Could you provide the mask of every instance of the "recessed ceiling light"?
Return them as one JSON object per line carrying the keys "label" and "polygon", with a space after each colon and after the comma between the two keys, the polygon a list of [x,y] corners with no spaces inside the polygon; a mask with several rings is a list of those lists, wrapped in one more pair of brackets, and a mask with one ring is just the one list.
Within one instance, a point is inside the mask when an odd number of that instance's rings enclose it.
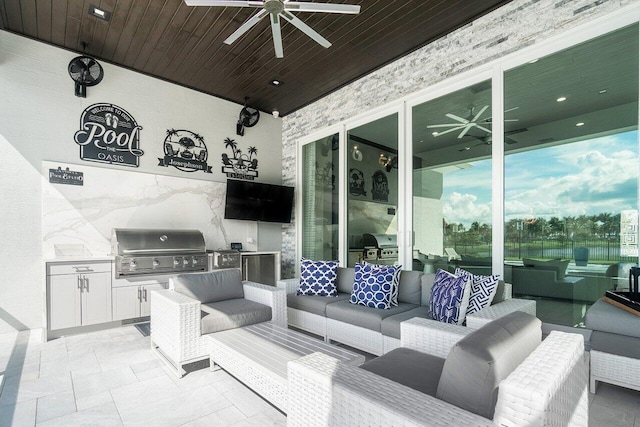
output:
{"label": "recessed ceiling light", "polygon": [[90,5],[89,14],[105,21],[109,21],[111,16],[111,12],[106,11],[97,7],[94,5]]}
{"label": "recessed ceiling light", "polygon": [[538,62],[539,59],[536,59],[529,61],[530,65],[531,64]]}
{"label": "recessed ceiling light", "polygon": [[283,85],[285,83],[280,80],[276,79],[272,79],[269,83],[274,86],[278,87]]}
{"label": "recessed ceiling light", "polygon": [[603,94],[607,93],[607,90],[605,89],[603,89],[598,92],[599,94]]}
{"label": "recessed ceiling light", "polygon": [[432,136],[436,137],[437,136],[440,134],[436,131],[434,131],[433,133],[432,131]]}
{"label": "recessed ceiling light", "polygon": [[583,122],[577,122],[575,126],[579,127],[584,126],[585,123]]}
{"label": "recessed ceiling light", "polygon": [[560,97],[555,101],[559,102],[563,102],[566,101],[567,98],[565,97]]}

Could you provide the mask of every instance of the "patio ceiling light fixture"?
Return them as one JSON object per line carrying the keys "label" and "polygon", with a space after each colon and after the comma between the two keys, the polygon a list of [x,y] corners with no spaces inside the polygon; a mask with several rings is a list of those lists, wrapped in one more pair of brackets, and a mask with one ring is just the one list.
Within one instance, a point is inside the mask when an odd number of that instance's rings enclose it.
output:
{"label": "patio ceiling light fixture", "polygon": [[111,12],[106,11],[97,7],[94,5],[90,5],[89,13],[90,15],[100,19],[108,22],[109,21],[111,16]]}

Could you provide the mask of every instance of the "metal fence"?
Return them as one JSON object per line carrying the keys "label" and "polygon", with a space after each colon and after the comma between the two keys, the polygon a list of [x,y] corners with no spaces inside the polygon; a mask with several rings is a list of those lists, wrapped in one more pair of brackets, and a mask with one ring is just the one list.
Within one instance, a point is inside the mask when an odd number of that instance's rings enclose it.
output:
{"label": "metal fence", "polygon": [[[637,262],[637,257],[621,256],[620,251],[620,239],[586,239],[562,241],[545,239],[528,239],[524,241],[507,241],[504,245],[505,259],[539,258],[544,259],[575,259],[575,248],[586,248],[588,252],[588,261],[593,262]],[[458,242],[446,235],[444,243],[444,247],[453,247],[458,253],[481,257],[488,257],[492,255],[491,245],[483,243]]]}

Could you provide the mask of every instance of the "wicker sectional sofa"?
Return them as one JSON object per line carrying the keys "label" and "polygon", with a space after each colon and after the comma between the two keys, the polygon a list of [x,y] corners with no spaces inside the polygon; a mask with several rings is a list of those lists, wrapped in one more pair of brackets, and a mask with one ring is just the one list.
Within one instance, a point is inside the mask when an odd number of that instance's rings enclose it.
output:
{"label": "wicker sectional sofa", "polygon": [[[321,336],[327,341],[336,341],[359,349],[375,355],[382,355],[400,346],[400,323],[415,317],[429,318],[428,307],[430,291],[435,278],[435,274],[401,270],[398,292],[398,306],[387,310],[382,310],[348,303],[354,281],[355,269],[339,267],[337,271],[338,297],[327,297],[296,295],[300,279],[289,279],[278,281],[277,287],[287,291],[287,316],[289,325]],[[467,327],[476,328],[513,311],[523,311],[535,316],[535,301],[511,299],[511,285],[501,281],[492,305],[467,318]]]}
{"label": "wicker sectional sofa", "polygon": [[477,330],[455,325],[446,325],[433,320],[415,318],[402,323],[402,347],[358,367],[344,364],[326,354],[314,353],[288,363],[289,399],[298,402],[302,395],[308,404],[290,405],[287,415],[287,426],[295,427],[358,425],[377,426],[588,426],[588,357],[584,351],[584,341],[581,335],[554,331],[540,343],[541,332],[539,319],[526,320],[527,314],[512,313]]}

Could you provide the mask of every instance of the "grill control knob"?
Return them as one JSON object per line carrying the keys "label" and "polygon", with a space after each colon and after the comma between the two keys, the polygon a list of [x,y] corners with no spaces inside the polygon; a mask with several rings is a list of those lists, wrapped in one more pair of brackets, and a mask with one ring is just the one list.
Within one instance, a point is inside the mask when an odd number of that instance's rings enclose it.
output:
{"label": "grill control knob", "polygon": [[180,262],[178,258],[174,258],[174,263],[173,261],[174,266],[178,266],[180,263]]}
{"label": "grill control knob", "polygon": [[157,259],[153,259],[152,263],[153,267],[158,267],[160,263],[159,262]]}
{"label": "grill control knob", "polygon": [[131,260],[130,263],[130,267],[131,269],[135,269],[137,266],[137,262],[135,260]]}
{"label": "grill control knob", "polygon": [[192,263],[193,265],[197,265],[198,263],[198,261],[196,257],[194,256],[192,259]]}
{"label": "grill control knob", "polygon": [[184,259],[183,257],[183,263],[185,266],[189,264],[189,260],[185,257]]}

